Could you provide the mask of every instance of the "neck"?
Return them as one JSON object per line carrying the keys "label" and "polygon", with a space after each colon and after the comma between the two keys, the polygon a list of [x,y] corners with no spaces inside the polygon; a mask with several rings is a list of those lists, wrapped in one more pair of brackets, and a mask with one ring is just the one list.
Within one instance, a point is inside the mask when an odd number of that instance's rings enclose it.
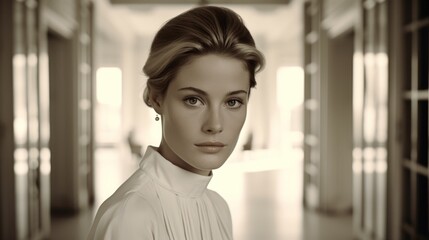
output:
{"label": "neck", "polygon": [[189,164],[184,160],[174,153],[174,152],[163,139],[162,140],[158,148],[158,152],[167,160],[178,167],[182,168],[183,169],[197,174],[205,176],[209,176],[211,172],[212,171],[198,169],[194,167]]}

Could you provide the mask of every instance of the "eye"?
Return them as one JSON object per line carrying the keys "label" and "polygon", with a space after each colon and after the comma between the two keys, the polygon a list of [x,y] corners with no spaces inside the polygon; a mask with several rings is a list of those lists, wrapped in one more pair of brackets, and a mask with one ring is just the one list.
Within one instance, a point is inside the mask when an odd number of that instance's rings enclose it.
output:
{"label": "eye", "polygon": [[226,104],[227,106],[228,107],[234,109],[241,107],[243,105],[243,101],[242,101],[238,99],[230,99],[232,100],[228,100]]}
{"label": "eye", "polygon": [[199,98],[195,97],[191,97],[193,96],[184,98],[184,102],[188,105],[193,106],[198,106],[203,104],[201,100]]}

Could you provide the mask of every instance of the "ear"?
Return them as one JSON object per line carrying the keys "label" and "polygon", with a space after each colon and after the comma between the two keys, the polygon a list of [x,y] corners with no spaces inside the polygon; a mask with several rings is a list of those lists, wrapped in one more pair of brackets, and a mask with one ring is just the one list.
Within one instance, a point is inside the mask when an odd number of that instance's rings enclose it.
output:
{"label": "ear", "polygon": [[162,95],[153,93],[154,92],[150,92],[149,94],[150,102],[152,107],[155,111],[157,113],[161,115],[162,115],[163,98]]}

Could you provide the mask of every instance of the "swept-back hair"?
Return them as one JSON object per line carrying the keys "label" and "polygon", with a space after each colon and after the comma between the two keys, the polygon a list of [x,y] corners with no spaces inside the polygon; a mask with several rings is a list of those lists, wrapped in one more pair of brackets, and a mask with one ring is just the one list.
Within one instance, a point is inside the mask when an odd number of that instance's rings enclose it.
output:
{"label": "swept-back hair", "polygon": [[264,64],[264,56],[256,47],[252,36],[244,24],[240,16],[231,10],[223,7],[207,6],[194,8],[179,15],[166,22],[157,33],[152,43],[149,56],[143,68],[143,72],[148,76],[147,85],[144,94],[144,100],[147,105],[151,106],[149,94],[159,94],[163,95],[181,67],[190,61],[195,57],[211,53],[234,58],[243,61],[249,72],[249,78],[250,88],[256,87],[255,74],[263,68]]}

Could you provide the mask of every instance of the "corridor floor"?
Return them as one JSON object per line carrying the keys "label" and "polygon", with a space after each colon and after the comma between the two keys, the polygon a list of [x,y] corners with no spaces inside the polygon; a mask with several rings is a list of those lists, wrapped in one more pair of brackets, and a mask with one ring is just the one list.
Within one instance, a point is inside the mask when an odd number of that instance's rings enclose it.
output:
{"label": "corridor floor", "polygon": [[[239,240],[352,240],[352,215],[345,215],[335,216],[320,214],[313,211],[304,210],[302,206],[302,156],[299,151],[291,151],[286,154],[282,154],[265,151],[247,152],[235,156],[235,160],[231,160],[220,169],[215,171],[209,188],[221,194],[229,204],[233,219],[234,239]],[[96,152],[96,189],[97,202],[93,208],[74,216],[53,216],[51,240],[70,240],[85,239],[96,209],[136,168],[138,160],[127,154],[125,150],[120,151],[113,149],[101,149]]]}

